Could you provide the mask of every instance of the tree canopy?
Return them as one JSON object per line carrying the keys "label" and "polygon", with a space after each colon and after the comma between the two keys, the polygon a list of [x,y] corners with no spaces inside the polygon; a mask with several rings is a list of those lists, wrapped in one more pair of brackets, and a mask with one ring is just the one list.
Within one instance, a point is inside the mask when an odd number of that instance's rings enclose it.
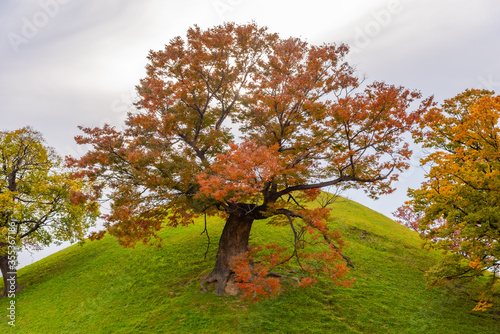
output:
{"label": "tree canopy", "polygon": [[435,149],[421,162],[430,168],[420,188],[409,191],[410,201],[400,208],[398,214],[403,223],[412,225],[431,246],[448,252],[446,259],[429,272],[434,282],[444,281],[462,277],[474,277],[488,274],[490,280],[480,299],[477,309],[482,309],[489,304],[488,292],[497,283],[500,270],[500,96],[495,96],[492,91],[470,89],[446,101],[441,107],[433,111],[434,117],[428,124],[429,130],[423,142],[425,147]]}
{"label": "tree canopy", "polygon": [[61,158],[56,155],[53,149],[45,145],[42,135],[28,126],[18,130],[0,132],[0,266],[4,280],[4,297],[10,284],[7,284],[8,273],[16,273],[16,257],[18,249],[22,247],[28,248],[33,247],[37,248],[47,246],[53,242],[83,240],[87,230],[95,221],[99,213],[97,203],[88,198],[89,189],[87,184],[81,180],[70,177],[72,172],[63,168]]}
{"label": "tree canopy", "polygon": [[[316,200],[323,187],[336,186],[342,189],[362,187],[372,198],[392,191],[391,184],[407,167],[411,153],[406,134],[420,135],[420,121],[433,103],[431,98],[424,100],[419,92],[380,82],[365,84],[356,76],[355,71],[344,59],[349,50],[345,44],[313,46],[298,38],[282,38],[254,24],[240,25],[228,23],[204,30],[196,26],[188,30],[186,38],[175,37],[162,50],[149,52],[146,75],[137,87],[139,98],[134,111],[130,112],[122,131],[108,125],[101,128],[81,128],[84,134],[76,138],[78,144],[90,144],[93,148],[81,158],[68,158],[69,165],[81,168],[78,176],[93,181],[98,196],[107,196],[111,201],[111,209],[107,217],[107,231],[118,237],[121,243],[130,246],[138,241],[149,242],[163,226],[188,225],[199,215],[220,215],[228,219],[220,239],[215,268],[204,282],[218,281],[216,293],[223,294],[229,276],[235,271],[240,285],[249,294],[271,294],[279,289],[278,281],[264,277],[278,264],[295,258],[306,274],[301,284],[314,282],[314,275],[321,272],[340,282],[351,262],[341,252],[343,243],[340,234],[327,228],[328,209],[325,205],[312,209],[304,205],[304,200]],[[259,262],[251,260],[257,251],[247,246],[253,220],[269,219],[272,224],[290,226],[296,239],[288,249],[269,244],[272,255]],[[324,248],[315,254],[302,252],[302,238],[308,232],[324,243]]]}

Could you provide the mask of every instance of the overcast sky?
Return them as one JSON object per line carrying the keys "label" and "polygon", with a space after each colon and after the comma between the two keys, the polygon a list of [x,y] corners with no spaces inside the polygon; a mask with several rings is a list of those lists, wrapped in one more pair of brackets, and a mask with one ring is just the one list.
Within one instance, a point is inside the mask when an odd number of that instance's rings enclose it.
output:
{"label": "overcast sky", "polygon": [[[77,126],[100,126],[107,122],[120,127],[135,96],[134,87],[145,74],[144,68],[148,51],[161,49],[173,36],[184,36],[187,29],[195,24],[205,28],[228,21],[243,23],[253,21],[284,37],[300,37],[313,44],[344,42],[351,46],[351,61],[368,82],[381,81],[420,90],[425,96],[434,95],[438,101],[452,97],[468,88],[484,88],[500,92],[500,2],[496,0],[395,0],[323,0],[294,1],[244,0],[199,0],[171,1],[149,0],[0,0],[0,130],[11,130],[30,125],[43,134],[48,144],[56,149],[60,155],[81,155],[82,151],[74,142],[73,137],[79,133]],[[347,196],[388,216],[404,203],[407,187],[417,187],[423,178],[423,171],[418,166],[418,156],[424,154],[417,149],[410,170],[402,176],[396,192],[377,201],[368,200],[362,193],[348,192]]]}

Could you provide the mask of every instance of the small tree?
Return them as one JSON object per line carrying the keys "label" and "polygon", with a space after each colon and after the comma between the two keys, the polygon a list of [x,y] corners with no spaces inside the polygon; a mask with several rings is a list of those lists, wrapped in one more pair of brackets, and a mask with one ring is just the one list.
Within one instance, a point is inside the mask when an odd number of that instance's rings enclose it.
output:
{"label": "small tree", "polygon": [[46,146],[41,134],[28,127],[13,131],[0,131],[0,266],[4,283],[3,298],[17,289],[17,252],[22,247],[40,247],[49,245],[53,242],[82,240],[86,231],[94,222],[98,215],[98,208],[97,203],[89,199],[84,194],[88,190],[82,180],[70,178],[70,172],[61,167],[61,160],[50,147]]}
{"label": "small tree", "polygon": [[[82,168],[79,175],[108,188],[112,205],[107,220],[108,231],[128,246],[140,240],[147,242],[166,224],[170,226],[187,225],[199,214],[220,215],[227,220],[220,239],[215,267],[202,283],[217,281],[216,294],[222,294],[231,274],[235,271],[241,287],[254,294],[268,294],[279,289],[278,280],[265,278],[275,265],[294,258],[309,275],[321,272],[336,280],[341,280],[351,262],[342,252],[341,234],[328,229],[328,208],[309,209],[301,204],[301,199],[314,200],[324,187],[363,188],[373,197],[392,191],[390,183],[397,178],[397,172],[407,168],[411,152],[403,137],[406,132],[417,130],[420,117],[433,102],[429,98],[413,111],[408,111],[413,102],[421,99],[420,93],[378,82],[361,89],[353,69],[343,59],[349,49],[344,45],[312,46],[297,38],[283,39],[255,25],[224,24],[204,31],[197,27],[188,30],[186,39],[174,38],[162,51],[150,52],[146,76],[136,88],[140,98],[136,105],[137,110],[129,114],[123,132],[106,125],[102,128],[81,128],[86,135],[75,138],[79,144],[89,144],[94,147],[80,159],[68,159],[69,164]],[[266,247],[270,255],[258,263],[251,259],[256,250],[247,247],[253,221],[270,218],[272,224],[290,226],[295,240],[287,256],[284,249],[271,244]],[[326,245],[316,254],[302,252],[302,236],[308,232]],[[306,277],[302,285],[313,283],[314,277]]]}
{"label": "small tree", "polygon": [[447,251],[446,259],[428,273],[435,282],[449,280],[462,277],[476,277],[488,272],[491,279],[476,309],[484,309],[488,302],[493,285],[497,282],[500,271],[500,97],[489,91],[481,90],[467,90],[451,99],[446,100],[441,108],[433,111],[434,117],[428,123],[429,131],[423,144],[435,151],[422,160],[422,164],[431,166],[425,180],[419,189],[409,191],[410,201],[396,212],[402,222],[408,224],[417,222],[418,230],[429,246]]}

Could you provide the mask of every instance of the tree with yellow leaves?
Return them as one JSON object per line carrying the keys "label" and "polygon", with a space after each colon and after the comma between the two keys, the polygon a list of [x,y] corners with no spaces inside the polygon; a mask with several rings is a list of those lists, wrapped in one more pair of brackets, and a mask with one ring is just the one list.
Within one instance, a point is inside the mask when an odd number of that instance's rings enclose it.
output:
{"label": "tree with yellow leaves", "polygon": [[476,310],[483,310],[492,304],[488,302],[494,293],[494,286],[498,284],[498,276],[500,272],[500,96],[485,90],[468,90],[447,101],[441,106],[429,114],[428,131],[423,143],[425,147],[435,149],[429,156],[422,160],[422,164],[431,166],[425,180],[419,189],[409,191],[410,201],[396,213],[403,223],[410,224],[418,220],[418,231],[431,247],[445,250],[448,254],[441,263],[430,270],[428,274],[435,283],[457,278],[485,276],[489,276],[489,282],[481,294]]}

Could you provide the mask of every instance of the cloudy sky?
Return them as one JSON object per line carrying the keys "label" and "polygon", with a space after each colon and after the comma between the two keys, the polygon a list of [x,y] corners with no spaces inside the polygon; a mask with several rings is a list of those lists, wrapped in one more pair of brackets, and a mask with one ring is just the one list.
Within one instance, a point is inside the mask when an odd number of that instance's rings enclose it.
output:
{"label": "cloudy sky", "polygon": [[[377,80],[420,90],[425,96],[434,95],[438,101],[452,97],[467,88],[484,88],[500,92],[500,2],[496,0],[394,0],[322,0],[294,1],[286,0],[187,0],[183,1],[137,0],[0,0],[0,130],[11,130],[30,125],[43,134],[48,144],[56,149],[60,155],[81,155],[83,150],[74,143],[73,137],[78,134],[77,125],[98,126],[108,123],[120,126],[135,97],[134,87],[145,74],[144,68],[148,51],[161,49],[173,37],[185,34],[186,30],[195,24],[205,28],[228,21],[243,23],[253,21],[284,37],[300,37],[314,44],[345,42],[351,46],[351,61],[368,82]],[[424,153],[417,149],[410,170],[402,176],[396,192],[377,201],[368,200],[362,193],[350,192],[347,196],[388,216],[404,202],[407,187],[418,187],[424,173],[418,165],[418,157]],[[32,257],[20,261],[33,261]]]}

